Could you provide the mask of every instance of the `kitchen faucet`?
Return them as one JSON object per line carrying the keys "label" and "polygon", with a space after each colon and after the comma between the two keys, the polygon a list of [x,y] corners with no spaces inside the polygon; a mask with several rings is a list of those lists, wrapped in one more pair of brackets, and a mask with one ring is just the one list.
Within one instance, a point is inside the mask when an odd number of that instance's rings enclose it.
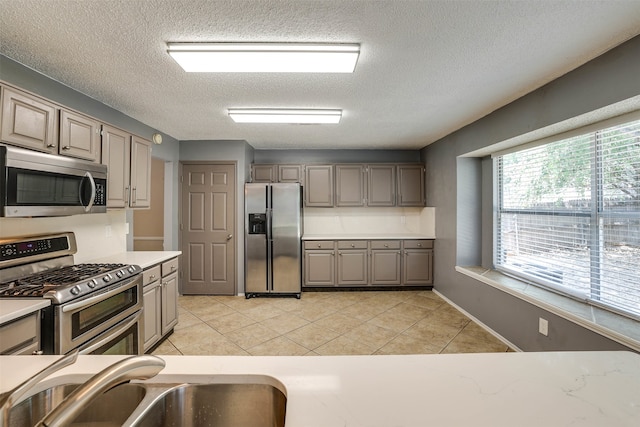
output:
{"label": "kitchen faucet", "polygon": [[94,399],[103,393],[119,384],[135,379],[143,380],[148,379],[158,374],[165,366],[165,361],[158,357],[147,355],[129,357],[106,368],[78,387],[41,421],[36,426],[41,427],[60,427],[69,425],[90,403]]}

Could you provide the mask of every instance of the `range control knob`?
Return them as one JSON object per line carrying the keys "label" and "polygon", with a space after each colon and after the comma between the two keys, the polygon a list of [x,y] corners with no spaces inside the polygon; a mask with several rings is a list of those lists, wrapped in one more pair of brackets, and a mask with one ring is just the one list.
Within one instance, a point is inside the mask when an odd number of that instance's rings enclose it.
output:
{"label": "range control knob", "polygon": [[71,287],[70,291],[72,294],[77,296],[81,291],[80,287],[78,285]]}
{"label": "range control knob", "polygon": [[88,282],[88,286],[92,289],[96,287],[98,283],[96,279],[92,279]]}
{"label": "range control knob", "polygon": [[110,273],[108,274],[103,277],[103,281],[107,283],[111,281],[112,279],[112,277]]}
{"label": "range control knob", "polygon": [[133,274],[135,272],[135,268],[133,266],[129,266],[128,269],[127,269],[130,274]]}
{"label": "range control knob", "polygon": [[116,272],[116,276],[119,278],[122,278],[125,274],[124,270],[120,270]]}

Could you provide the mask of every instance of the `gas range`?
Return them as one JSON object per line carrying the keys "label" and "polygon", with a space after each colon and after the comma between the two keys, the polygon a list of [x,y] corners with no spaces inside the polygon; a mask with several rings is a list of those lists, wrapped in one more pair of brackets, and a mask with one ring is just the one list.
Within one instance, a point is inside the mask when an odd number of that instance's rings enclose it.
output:
{"label": "gas range", "polygon": [[103,289],[117,282],[139,274],[142,270],[138,265],[114,264],[77,264],[50,269],[39,273],[35,273],[20,277],[5,283],[0,283],[0,297],[42,297],[51,299],[53,304],[62,304]]}

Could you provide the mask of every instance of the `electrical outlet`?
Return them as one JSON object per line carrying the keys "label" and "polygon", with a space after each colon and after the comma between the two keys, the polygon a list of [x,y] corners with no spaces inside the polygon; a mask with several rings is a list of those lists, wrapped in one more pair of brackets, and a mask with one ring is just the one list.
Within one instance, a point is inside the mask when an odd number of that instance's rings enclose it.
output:
{"label": "electrical outlet", "polygon": [[548,322],[547,320],[543,318],[539,318],[539,333],[545,336],[548,336]]}

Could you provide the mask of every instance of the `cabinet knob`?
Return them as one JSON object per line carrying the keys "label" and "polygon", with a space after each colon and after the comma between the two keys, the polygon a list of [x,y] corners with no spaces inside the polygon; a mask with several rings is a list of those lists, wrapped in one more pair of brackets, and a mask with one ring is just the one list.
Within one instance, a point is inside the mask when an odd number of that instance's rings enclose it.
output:
{"label": "cabinet knob", "polygon": [[155,275],[150,275],[150,280],[151,280],[155,279]]}
{"label": "cabinet knob", "polygon": [[317,247],[320,248],[321,248],[321,244],[318,244]]}
{"label": "cabinet knob", "polygon": [[420,247],[423,245],[420,243],[418,243],[417,246]]}
{"label": "cabinet knob", "polygon": [[47,148],[53,148],[57,146],[54,144],[47,144]]}
{"label": "cabinet knob", "polygon": [[69,146],[63,146],[62,149],[65,150],[70,150],[71,147]]}
{"label": "cabinet knob", "polygon": [[356,246],[353,244],[351,244],[351,247],[353,248]]}
{"label": "cabinet knob", "polygon": [[387,248],[390,246],[388,244],[384,244],[384,247]]}

